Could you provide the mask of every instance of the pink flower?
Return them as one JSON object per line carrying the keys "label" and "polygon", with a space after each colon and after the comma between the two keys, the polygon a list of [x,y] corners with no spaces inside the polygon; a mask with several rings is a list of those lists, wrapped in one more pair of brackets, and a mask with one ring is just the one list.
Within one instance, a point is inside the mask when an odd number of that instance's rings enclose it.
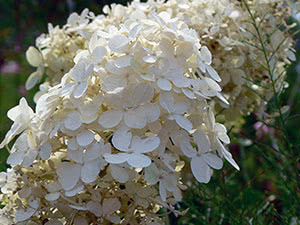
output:
{"label": "pink flower", "polygon": [[5,63],[0,67],[0,72],[6,74],[11,74],[16,73],[20,71],[20,67],[19,64],[14,61],[9,61]]}
{"label": "pink flower", "polygon": [[259,121],[255,123],[254,126],[254,127],[256,131],[256,135],[258,138],[262,138],[263,135],[266,135],[272,132],[273,132],[272,129],[271,127],[271,129],[266,125]]}

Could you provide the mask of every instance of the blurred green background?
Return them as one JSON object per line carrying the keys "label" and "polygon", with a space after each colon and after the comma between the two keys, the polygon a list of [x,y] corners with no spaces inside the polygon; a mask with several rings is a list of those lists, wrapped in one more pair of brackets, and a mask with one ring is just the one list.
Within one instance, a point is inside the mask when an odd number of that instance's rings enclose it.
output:
{"label": "blurred green background", "polygon": [[[246,122],[239,134],[232,135],[232,142],[230,149],[241,168],[240,172],[236,171],[226,162],[225,169],[220,172],[216,171],[211,182],[207,185],[193,183],[191,188],[185,195],[185,201],[178,204],[178,208],[190,208],[187,215],[177,219],[170,214],[170,224],[222,224],[226,225],[237,224],[270,224],[279,225],[284,224],[295,225],[300,224],[300,197],[299,178],[300,165],[299,158],[300,154],[298,150],[300,145],[300,62],[295,62],[288,69],[288,74],[287,78],[290,86],[280,98],[283,105],[290,105],[290,110],[285,120],[288,133],[293,145],[292,150],[288,152],[282,138],[282,133],[271,127],[260,127],[255,115],[251,115],[246,118]],[[29,103],[34,108],[33,97],[38,88],[26,92],[24,85],[28,76],[34,69],[26,62],[25,55],[26,49],[31,45],[35,45],[35,39],[42,33],[47,32],[47,25],[50,21],[54,25],[64,25],[69,14],[74,11],[80,13],[84,8],[88,8],[97,14],[101,12],[104,5],[114,3],[125,3],[129,1],[86,0],[0,0],[0,106],[0,140],[1,142],[12,123],[6,116],[7,111],[18,103],[21,97],[25,96]],[[7,153],[4,149],[0,151],[0,170],[5,170]],[[300,44],[299,35],[294,37],[297,42],[297,58],[300,59]],[[299,25],[295,30],[299,29]]]}

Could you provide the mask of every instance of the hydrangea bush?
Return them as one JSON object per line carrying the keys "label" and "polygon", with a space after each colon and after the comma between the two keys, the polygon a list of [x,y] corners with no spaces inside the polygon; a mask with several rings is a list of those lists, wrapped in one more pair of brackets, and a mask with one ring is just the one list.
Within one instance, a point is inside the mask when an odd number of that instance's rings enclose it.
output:
{"label": "hydrangea bush", "polygon": [[[38,224],[55,225],[72,224],[76,225],[101,224],[140,224],[151,225],[164,224],[164,209],[179,215],[185,213],[174,206],[182,200],[182,193],[187,187],[183,180],[184,175],[189,167],[197,182],[208,183],[215,169],[222,169],[224,159],[237,169],[240,169],[225,146],[230,143],[226,127],[215,119],[217,113],[227,120],[235,120],[241,112],[263,111],[265,102],[251,92],[252,88],[267,100],[272,97],[268,88],[270,84],[259,60],[263,55],[252,45],[247,26],[249,14],[240,2],[226,0],[216,1],[150,1],[146,3],[135,1],[128,6],[114,5],[102,9],[106,15],[97,16],[85,9],[80,15],[73,13],[62,28],[49,25],[49,33],[41,35],[36,42],[36,47],[30,47],[26,53],[27,61],[37,69],[26,82],[26,88],[30,89],[39,83],[45,72],[47,77],[35,97],[36,106],[34,112],[28,105],[25,98],[21,98],[19,105],[8,111],[8,117],[14,122],[0,146],[9,148],[10,154],[7,162],[12,168],[0,174],[1,197],[5,206],[1,211],[0,224]],[[274,57],[274,70],[278,71],[277,88],[281,90],[284,80],[283,67],[294,58],[291,39],[284,39],[284,31],[275,28],[281,21],[286,10],[280,6],[281,1],[251,1],[250,7],[261,18],[265,12],[271,12],[263,24],[266,33],[277,30],[268,43],[271,51],[276,49],[278,53]],[[16,137],[16,141],[10,150],[8,144]]]}

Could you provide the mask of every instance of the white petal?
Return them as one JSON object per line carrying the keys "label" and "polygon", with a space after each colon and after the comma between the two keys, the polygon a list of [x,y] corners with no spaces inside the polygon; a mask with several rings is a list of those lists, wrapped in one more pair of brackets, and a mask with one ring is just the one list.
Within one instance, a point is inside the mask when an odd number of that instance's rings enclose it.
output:
{"label": "white petal", "polygon": [[225,133],[226,134],[227,133],[227,129],[226,128],[223,124],[217,123],[216,123],[214,127],[214,131],[218,133],[218,134],[221,133]]}
{"label": "white petal", "polygon": [[27,102],[25,98],[23,97],[22,97],[19,102],[19,105],[14,107],[7,112],[7,116],[13,121],[15,121],[21,116],[19,115],[23,115],[22,119],[23,118],[27,120],[31,118],[34,114],[33,110],[29,107]]}
{"label": "white petal", "polygon": [[207,135],[200,129],[199,129],[193,134],[193,138],[196,145],[197,144],[199,151],[202,153],[208,152],[210,148],[210,143]]}
{"label": "white petal", "polygon": [[91,98],[91,100],[83,104],[82,103],[80,99],[78,102],[78,106],[81,113],[82,114],[91,116],[98,113],[99,109],[101,106],[103,102],[104,98],[102,94],[101,93]]}
{"label": "white petal", "polygon": [[74,151],[78,149],[79,147],[79,145],[77,143],[76,138],[72,137],[74,138],[69,139],[67,143],[68,149],[69,150]]}
{"label": "white petal", "polygon": [[183,114],[188,111],[188,107],[186,103],[184,102],[179,102],[175,104],[173,110],[174,113],[177,114]]}
{"label": "white petal", "polygon": [[234,160],[230,152],[226,151],[224,151],[224,156],[227,161],[234,167],[238,170],[240,170],[239,166],[238,165]]}
{"label": "white petal", "polygon": [[190,84],[190,83],[189,79],[182,74],[180,74],[180,75],[172,77],[172,79],[171,79],[174,85],[179,88],[185,88],[189,86]]}
{"label": "white petal", "polygon": [[81,114],[81,117],[80,118],[82,122],[86,124],[90,124],[95,121],[97,120],[98,116],[98,114],[96,113],[92,115],[85,114]]}
{"label": "white petal", "polygon": [[213,130],[215,126],[215,118],[214,113],[211,108],[209,108],[208,115],[208,125],[210,130]]}
{"label": "white petal", "polygon": [[79,149],[75,151],[68,151],[67,154],[68,159],[75,161],[76,163],[80,163],[80,165],[83,161],[83,150],[81,149]]}
{"label": "white petal", "polygon": [[196,97],[195,98],[195,93],[191,90],[187,88],[182,88],[182,91],[185,95],[186,96],[190,99],[195,99]]}
{"label": "white petal", "polygon": [[88,145],[92,143],[94,139],[94,133],[88,130],[85,130],[81,132],[76,136],[77,143],[81,146],[83,146],[83,147]]}
{"label": "white petal", "polygon": [[[69,207],[80,211],[86,211],[87,210],[86,206],[82,205],[71,205],[73,204],[69,205]],[[79,224],[82,225],[82,223]]]}
{"label": "white petal", "polygon": [[106,48],[103,46],[98,46],[93,50],[92,54],[92,58],[98,63],[100,63],[103,59],[103,58],[107,53]]}
{"label": "white petal", "polygon": [[115,165],[111,164],[110,167],[111,176],[117,181],[121,183],[126,183],[128,181],[129,177],[128,172],[123,168],[117,165]]}
{"label": "white petal", "polygon": [[205,46],[203,46],[200,51],[201,58],[206,64],[210,65],[212,62],[212,55],[208,48]]}
{"label": "white petal", "polygon": [[142,29],[143,28],[143,24],[138,24],[136,25],[130,30],[129,35],[130,39],[133,40],[136,38]]}
{"label": "white petal", "polygon": [[73,90],[73,95],[75,98],[79,98],[83,96],[85,93],[88,87],[88,82],[86,81],[81,82],[79,85],[76,85],[74,91]]}
{"label": "white petal", "polygon": [[8,118],[13,121],[15,121],[17,118],[22,112],[20,109],[20,106],[18,105],[10,109],[7,113]]}
{"label": "white petal", "polygon": [[99,143],[93,143],[93,144],[89,146],[86,150],[85,154],[84,155],[84,161],[86,162],[94,160],[99,158],[101,154],[102,148],[104,147],[104,143],[103,145]]}
{"label": "white petal", "polygon": [[185,134],[181,136],[179,141],[180,145],[180,147],[182,151],[187,157],[191,158],[195,157],[197,153],[195,149],[192,146],[190,142],[190,140],[189,136]]}
{"label": "white petal", "polygon": [[220,94],[218,91],[217,96],[221,101],[227,105],[229,105],[229,103],[225,97],[221,94]]}
{"label": "white petal", "polygon": [[83,166],[81,170],[81,180],[85,183],[89,183],[94,182],[97,178],[98,175],[100,171],[99,162],[98,160],[94,160],[92,161],[86,162]]}
{"label": "white petal", "polygon": [[84,186],[80,183],[79,182],[76,186],[75,184],[75,187],[68,191],[65,191],[65,196],[70,197],[72,197],[76,195],[80,192],[84,190]]}
{"label": "white petal", "polygon": [[50,157],[52,151],[52,147],[50,143],[48,142],[46,142],[41,148],[40,152],[40,156],[42,160],[48,160]]}
{"label": "white petal", "polygon": [[113,164],[119,164],[123,163],[127,161],[129,157],[129,154],[125,153],[120,153],[118,154],[104,154],[104,157],[107,162]]}
{"label": "white petal", "polygon": [[240,170],[239,166],[237,164],[232,157],[231,153],[225,149],[225,148],[221,142],[218,139],[216,143],[217,145],[217,149],[220,155],[223,155],[228,162],[234,167],[238,170]]}
{"label": "white petal", "polygon": [[132,56],[128,55],[124,55],[124,56],[119,57],[114,63],[116,67],[121,68],[127,67],[131,65],[131,62]]}
{"label": "white petal", "polygon": [[58,192],[61,190],[61,186],[60,183],[56,182],[54,183],[50,183],[45,185],[46,189],[50,192]]}
{"label": "white petal", "polygon": [[140,152],[143,153],[151,152],[159,147],[160,143],[160,138],[158,137],[149,137],[144,139],[143,140],[143,144],[144,146],[142,151]]}
{"label": "white petal", "polygon": [[32,89],[35,85],[41,81],[43,75],[42,71],[38,71],[40,70],[33,72],[29,77],[26,82],[25,85],[25,89],[28,90]]}
{"label": "white petal", "polygon": [[145,168],[145,178],[147,182],[151,185],[152,185],[156,184],[159,180],[160,172],[157,167],[153,162],[149,167]]}
{"label": "white petal", "polygon": [[[29,145],[28,140],[29,142],[28,134],[24,132],[18,137],[13,146],[11,152],[25,152],[29,150]],[[13,132],[16,132],[12,130],[16,129],[17,130],[19,129],[17,125],[16,128],[14,128],[16,123],[14,123],[10,131],[6,134],[6,138],[4,139],[8,138],[9,142],[11,138],[11,134],[12,135],[18,134]]]}
{"label": "white petal", "polygon": [[155,63],[157,59],[157,57],[155,56],[149,55],[151,56],[145,56],[143,57],[143,61],[147,63]]}
{"label": "white petal", "polygon": [[166,201],[167,195],[166,189],[162,182],[160,182],[159,185],[159,190],[160,196],[163,201]]}
{"label": "white petal", "polygon": [[109,215],[111,216],[107,216],[106,219],[108,220],[113,224],[120,224],[121,223],[121,219],[120,216],[116,215]]}
{"label": "white petal", "polygon": [[149,104],[151,103],[147,104],[141,107],[145,114],[147,122],[150,123],[152,123],[158,120],[160,115],[160,107],[156,104]]}
{"label": "white petal", "polygon": [[85,73],[85,69],[86,65],[81,61],[79,61],[73,68],[71,71],[71,76],[72,76],[74,80],[78,82],[83,81],[82,77],[83,77]]}
{"label": "white petal", "polygon": [[100,117],[98,122],[99,122],[100,125],[105,128],[112,128],[119,124],[122,119],[123,115],[123,112],[120,110],[111,110],[104,112]]}
{"label": "white petal", "polygon": [[144,153],[151,152],[157,148],[158,148],[160,144],[160,140],[159,137],[154,137],[156,136],[145,138],[146,139],[141,139],[137,136],[134,136],[132,140],[131,149],[136,153]]}
{"label": "white petal", "polygon": [[127,85],[127,80],[122,77],[114,77],[110,76],[106,78],[105,78],[103,82],[102,87],[103,91],[104,91],[109,94],[114,94],[118,92],[119,90],[123,90]]}
{"label": "white petal", "polygon": [[88,50],[78,50],[78,53],[77,51],[76,55],[73,60],[75,63],[75,64],[79,64],[77,63],[81,61],[79,60],[86,59],[89,57],[90,53]]}
{"label": "white petal", "polygon": [[27,152],[24,157],[22,164],[22,167],[27,167],[31,166],[34,161],[36,158],[38,154],[38,152],[33,150],[32,150],[28,152]]}
{"label": "white petal", "polygon": [[167,176],[161,181],[162,183],[163,181],[164,185],[168,191],[172,192],[176,190],[177,186],[177,179],[175,175],[171,175],[171,174]]}
{"label": "white petal", "polygon": [[159,99],[160,103],[161,106],[170,113],[173,112],[174,108],[174,98],[171,92],[162,92],[160,95]]}
{"label": "white petal", "polygon": [[218,83],[216,83],[213,79],[205,77],[205,80],[208,86],[212,89],[219,92],[222,90],[220,86],[219,87]]}
{"label": "white petal", "polygon": [[228,144],[230,143],[230,139],[226,133],[227,133],[226,127],[222,124],[218,123],[217,122],[214,128],[215,133],[216,132],[218,137],[223,143]]}
{"label": "white petal", "polygon": [[90,38],[88,46],[88,49],[92,52],[99,44],[98,38],[98,34],[96,31]]}
{"label": "white petal", "polygon": [[111,214],[115,212],[121,208],[121,204],[119,200],[116,198],[105,198],[103,201],[102,205],[104,206],[103,209],[103,214],[106,215]]}
{"label": "white petal", "polygon": [[221,169],[223,166],[223,162],[217,155],[210,153],[206,153],[201,156],[208,165],[215,169]]}
{"label": "white petal", "polygon": [[100,203],[101,202],[94,201],[90,201],[88,202],[86,208],[87,206],[88,211],[92,212],[95,216],[100,217],[102,214],[102,207]]}
{"label": "white petal", "polygon": [[80,113],[76,111],[72,111],[74,112],[69,113],[65,119],[64,122],[65,127],[68,129],[73,131],[78,129],[78,127],[79,129],[82,123],[80,119]]}
{"label": "white petal", "polygon": [[188,131],[192,130],[193,126],[191,122],[185,117],[180,115],[176,115],[175,113],[174,117],[178,125],[182,128]]}
{"label": "white petal", "polygon": [[170,81],[166,79],[159,79],[157,82],[158,87],[163,90],[166,91],[170,91],[172,89],[172,85]]}
{"label": "white petal", "polygon": [[124,121],[127,126],[131,128],[133,128],[140,129],[145,127],[146,123],[146,116],[144,110],[141,108],[137,108],[139,109],[131,109],[125,112],[124,117]]}
{"label": "white petal", "polygon": [[128,100],[131,100],[133,106],[138,106],[144,103],[150,102],[153,98],[154,94],[154,88],[146,83],[142,82],[143,83],[139,83],[133,87],[132,87],[129,89],[133,91],[130,94],[130,99]]}
{"label": "white petal", "polygon": [[59,182],[61,183],[63,189],[66,190],[71,190],[77,183],[79,181],[81,169],[81,165],[77,164],[73,164],[68,162],[62,162],[58,167],[56,171],[59,178]]}
{"label": "white petal", "polygon": [[53,201],[57,200],[60,196],[60,193],[58,192],[54,192],[56,193],[50,193],[45,196],[45,199],[49,201]]}
{"label": "white petal", "polygon": [[30,65],[35,66],[33,67],[37,67],[43,63],[43,60],[42,55],[35,47],[31,46],[27,49],[26,54],[26,58]]}
{"label": "white petal", "polygon": [[151,159],[148,157],[142,154],[132,153],[134,154],[130,154],[130,156],[127,161],[129,165],[135,168],[142,168],[147,167],[151,165]]}
{"label": "white petal", "polygon": [[33,216],[36,211],[36,209],[30,208],[26,208],[28,209],[23,210],[25,209],[20,209],[16,211],[15,219],[17,223],[20,222],[24,221],[28,219]]}
{"label": "white petal", "polygon": [[206,72],[206,64],[204,64],[201,58],[201,57],[198,56],[197,58],[197,62],[200,70],[203,74],[204,73]]}
{"label": "white petal", "polygon": [[95,65],[92,64],[88,65],[88,66],[85,71],[81,78],[81,82],[82,81],[88,80],[86,79],[91,75],[94,70],[94,66]]}
{"label": "white petal", "polygon": [[14,152],[10,154],[7,160],[7,164],[14,166],[19,164],[23,161],[25,154],[25,152],[23,151],[16,151],[18,152]]}
{"label": "white petal", "polygon": [[204,183],[208,183],[210,179],[211,175],[211,170],[205,161],[200,157],[194,157],[191,161],[191,166],[192,172],[194,176],[197,180],[199,182]]}
{"label": "white petal", "polygon": [[119,150],[124,151],[128,151],[128,148],[131,142],[132,137],[132,133],[128,131],[128,129],[124,127],[125,128],[121,128],[116,131],[113,136],[112,141],[113,146]]}
{"label": "white petal", "polygon": [[39,201],[40,200],[35,199],[34,200],[30,200],[27,202],[29,207],[33,208],[34,209],[38,209],[40,204]]}
{"label": "white petal", "polygon": [[[115,65],[114,60],[110,60],[112,61],[108,61],[108,64],[107,62],[105,68],[107,72],[118,75],[122,75],[123,69],[119,68]],[[105,81],[105,83],[109,82],[106,80],[110,79],[108,77]]]}
{"label": "white petal", "polygon": [[142,75],[140,77],[145,80],[148,81],[156,82],[155,81],[155,75],[153,74],[148,74],[150,73]]}
{"label": "white petal", "polygon": [[111,50],[115,52],[119,52],[123,49],[122,48],[126,47],[129,42],[129,40],[125,35],[121,34],[122,35],[117,35],[110,39],[108,45]]}
{"label": "white petal", "polygon": [[[286,54],[289,60],[294,61],[292,62],[296,61],[296,55],[292,50],[288,50],[287,52],[286,50]],[[299,13],[298,15],[300,15]]]}
{"label": "white petal", "polygon": [[63,86],[63,87],[60,91],[60,96],[63,97],[69,96],[73,91],[76,85],[76,83],[68,83],[64,85]]}

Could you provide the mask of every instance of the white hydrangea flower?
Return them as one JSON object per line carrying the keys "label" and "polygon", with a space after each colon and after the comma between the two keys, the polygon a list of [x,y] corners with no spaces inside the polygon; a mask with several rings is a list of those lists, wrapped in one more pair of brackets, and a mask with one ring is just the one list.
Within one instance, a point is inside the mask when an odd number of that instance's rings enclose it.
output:
{"label": "white hydrangea flower", "polygon": [[17,183],[17,176],[14,170],[12,169],[8,169],[7,172],[1,172],[0,175],[0,184],[1,192],[4,194],[12,194],[14,190],[18,187],[16,181]]}
{"label": "white hydrangea flower", "polygon": [[204,132],[200,130],[196,130],[193,134],[193,138],[194,142],[197,146],[197,151],[191,144],[188,136],[183,136],[180,141],[180,145],[181,149],[185,155],[191,159],[191,167],[194,177],[200,182],[204,183],[208,183],[212,175],[212,168],[217,169],[221,169],[223,165],[223,161],[214,153],[210,151],[210,144],[209,140],[207,136]]}
{"label": "white hydrangea flower", "polygon": [[128,127],[133,128],[138,128],[140,129],[145,127],[147,123],[151,123],[156,121],[159,117],[160,113],[159,107],[155,104],[150,103],[154,95],[154,88],[145,83],[141,83],[133,86],[130,86],[124,90],[119,93],[110,95],[107,100],[113,108],[113,109],[107,111],[102,114],[99,119],[99,124],[105,128],[112,128],[116,126],[123,120]]}
{"label": "white hydrangea flower", "polygon": [[151,152],[158,147],[160,143],[160,139],[157,137],[150,137],[142,139],[138,136],[132,136],[132,133],[125,128],[122,128],[115,132],[112,140],[113,146],[117,149],[121,151],[127,153],[109,154],[104,155],[105,159],[108,163],[117,164],[127,162],[131,166],[135,168],[141,168],[148,167],[151,163],[151,159],[143,154]]}
{"label": "white hydrangea flower", "polygon": [[[247,78],[260,81],[264,85],[269,86],[264,73],[254,59],[261,60],[261,53],[240,41],[247,37],[245,21],[249,19],[245,10],[230,0],[209,1],[168,0],[162,1],[134,2],[125,7],[117,4],[102,9],[107,15],[95,15],[87,9],[80,14],[72,13],[64,27],[48,25],[48,34],[42,34],[36,41],[36,48],[30,47],[26,54],[28,62],[38,69],[28,79],[25,88],[29,89],[39,82],[44,72],[48,75],[35,97],[36,107],[35,114],[23,97],[19,104],[8,112],[8,116],[14,123],[0,146],[2,148],[19,135],[11,150],[8,162],[13,169],[0,174],[0,185],[4,196],[10,203],[0,211],[3,224],[21,223],[44,223],[43,219],[50,217],[46,225],[59,225],[73,223],[77,225],[102,224],[164,224],[158,209],[164,207],[176,214],[181,214],[172,206],[182,199],[184,168],[189,161],[195,180],[206,183],[211,179],[213,169],[222,169],[223,158],[239,169],[231,154],[224,146],[230,143],[225,124],[215,121],[215,109],[224,108],[222,115],[226,123],[240,113],[253,111],[257,104],[265,105],[242,85],[250,84]],[[271,63],[277,73],[281,74],[288,59],[293,59],[292,41],[287,39],[278,50],[278,62]],[[250,7],[261,16],[269,9],[279,14],[282,10],[268,2],[255,0]],[[271,37],[268,49],[273,49],[281,42],[284,32],[278,31]],[[268,33],[277,26],[277,17],[273,16],[260,27]],[[264,96],[269,94],[258,87],[257,91]],[[277,82],[284,83],[284,75]]]}
{"label": "white hydrangea flower", "polygon": [[160,96],[160,103],[161,105],[169,114],[168,118],[171,120],[175,120],[179,126],[188,131],[192,130],[193,126],[191,122],[183,115],[188,112],[188,100],[184,101],[181,101],[177,103],[174,102],[174,98],[172,94],[172,93],[167,92],[163,92]]}
{"label": "white hydrangea flower", "polygon": [[30,123],[34,116],[34,114],[33,110],[29,107],[27,102],[25,98],[21,98],[21,99],[18,106],[16,106],[8,111],[7,115],[9,119],[10,119],[15,122],[14,123],[11,128],[6,135],[5,139],[4,139],[0,145],[0,148],[2,148],[12,140],[15,136],[19,134],[25,130],[29,127],[30,127]]}
{"label": "white hydrangea flower", "polygon": [[94,68],[93,64],[87,65],[82,61],[75,65],[75,66],[70,73],[72,78],[75,82],[71,83],[70,83],[64,87],[63,92],[71,92],[73,97],[78,98],[82,97],[85,93],[88,87],[88,80],[87,82],[88,77],[92,74]]}

